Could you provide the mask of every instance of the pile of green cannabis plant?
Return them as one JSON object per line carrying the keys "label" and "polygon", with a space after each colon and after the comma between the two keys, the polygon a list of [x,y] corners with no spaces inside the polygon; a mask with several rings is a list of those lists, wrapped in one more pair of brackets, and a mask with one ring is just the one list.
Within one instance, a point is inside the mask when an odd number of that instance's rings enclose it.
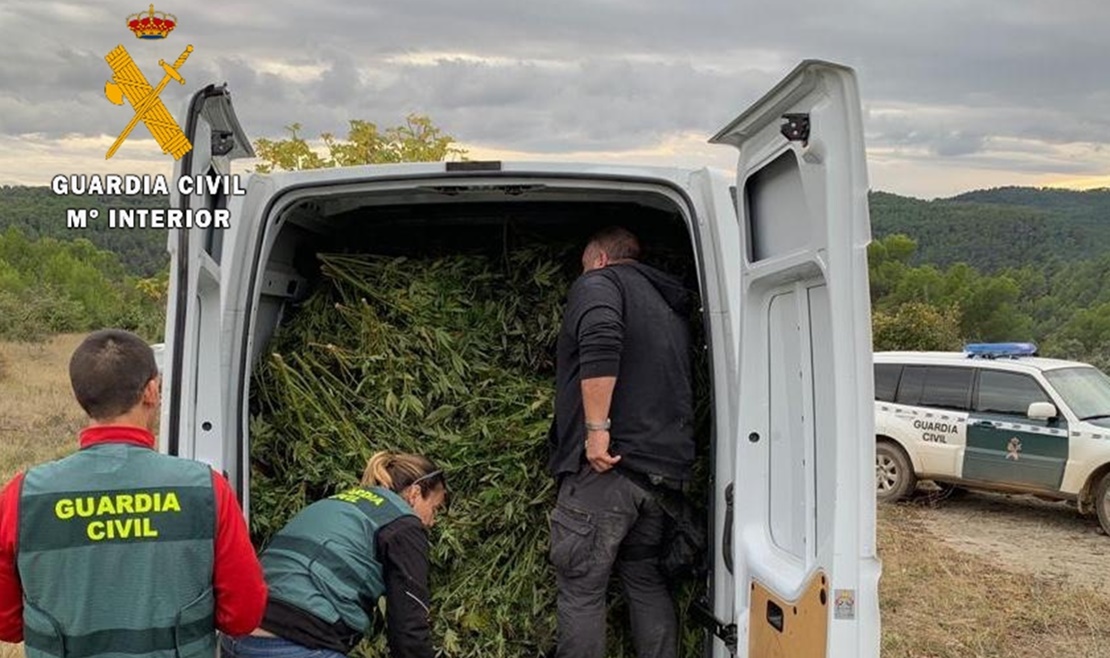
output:
{"label": "pile of green cannabis plant", "polygon": [[[451,495],[449,510],[431,531],[432,555],[433,635],[437,648],[452,658],[516,658],[548,655],[555,643],[555,576],[547,560],[550,514],[556,490],[547,470],[547,438],[554,406],[554,356],[566,291],[576,273],[565,268],[567,248],[522,248],[500,256],[466,255],[421,258],[340,254],[319,254],[322,277],[317,290],[282,324],[255,371],[251,396],[251,524],[255,542],[261,547],[294,513],[314,501],[358,483],[368,457],[381,449],[427,455],[446,471]],[[632,656],[626,612],[614,586],[610,630],[611,655]],[[362,644],[357,653],[369,658],[388,655],[382,634]],[[683,636],[686,656],[699,653],[701,633],[688,628]],[[688,586],[679,604],[685,608],[691,599]]]}

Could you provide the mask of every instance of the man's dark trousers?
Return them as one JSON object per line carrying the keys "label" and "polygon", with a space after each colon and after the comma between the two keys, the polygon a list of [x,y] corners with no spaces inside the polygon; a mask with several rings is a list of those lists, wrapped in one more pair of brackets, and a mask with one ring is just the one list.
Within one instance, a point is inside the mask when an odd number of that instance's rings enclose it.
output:
{"label": "man's dark trousers", "polygon": [[556,658],[604,658],[606,643],[606,597],[611,571],[616,567],[630,612],[632,635],[638,658],[677,658],[677,617],[668,584],[658,568],[658,556],[666,521],[665,514],[651,493],[615,470],[598,473],[585,463],[578,472],[564,476],[560,485],[557,504],[552,516],[550,557],[556,572],[559,633]]}

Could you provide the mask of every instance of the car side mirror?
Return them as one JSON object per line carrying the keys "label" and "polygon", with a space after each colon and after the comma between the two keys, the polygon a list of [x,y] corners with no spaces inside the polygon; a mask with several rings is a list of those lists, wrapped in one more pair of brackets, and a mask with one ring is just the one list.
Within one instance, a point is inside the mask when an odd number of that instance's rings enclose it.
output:
{"label": "car side mirror", "polygon": [[1057,417],[1057,410],[1054,404],[1047,402],[1034,402],[1029,405],[1027,412],[1028,418],[1036,420],[1048,420]]}

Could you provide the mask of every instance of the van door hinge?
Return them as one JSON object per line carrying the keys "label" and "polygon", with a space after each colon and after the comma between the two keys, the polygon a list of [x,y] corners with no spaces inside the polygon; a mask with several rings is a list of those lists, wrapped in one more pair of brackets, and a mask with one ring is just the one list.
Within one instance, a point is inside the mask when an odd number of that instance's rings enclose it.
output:
{"label": "van door hinge", "polygon": [[708,602],[704,596],[691,603],[690,612],[695,621],[709,630],[713,635],[722,640],[731,656],[736,656],[738,640],[736,624],[727,624],[718,620],[710,609]]}
{"label": "van door hinge", "polygon": [[780,128],[781,134],[787,139],[791,141],[798,141],[807,142],[810,134],[810,121],[808,113],[789,113],[782,116],[784,122]]}

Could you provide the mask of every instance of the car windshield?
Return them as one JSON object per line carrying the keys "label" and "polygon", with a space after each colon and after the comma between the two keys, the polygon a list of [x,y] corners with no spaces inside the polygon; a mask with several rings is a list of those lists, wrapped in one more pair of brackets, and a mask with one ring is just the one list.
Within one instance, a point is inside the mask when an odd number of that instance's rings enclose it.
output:
{"label": "car windshield", "polygon": [[1045,371],[1044,375],[1060,395],[1067,406],[1082,420],[1110,417],[1110,377],[1093,367],[1074,367]]}

